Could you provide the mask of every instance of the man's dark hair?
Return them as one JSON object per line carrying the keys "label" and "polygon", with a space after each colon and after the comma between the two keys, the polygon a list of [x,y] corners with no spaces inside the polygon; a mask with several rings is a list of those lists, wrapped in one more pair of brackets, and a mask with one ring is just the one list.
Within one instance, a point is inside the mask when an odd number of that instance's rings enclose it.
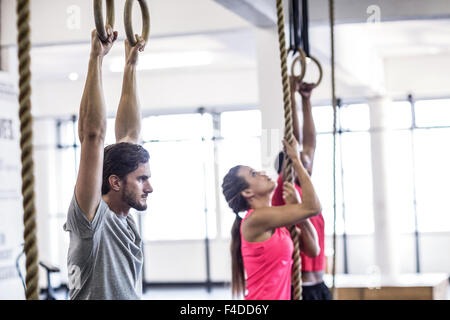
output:
{"label": "man's dark hair", "polygon": [[111,188],[108,180],[111,175],[115,175],[122,179],[123,179],[129,174],[137,169],[140,164],[144,164],[148,162],[150,158],[149,153],[140,145],[129,143],[121,143],[117,144],[111,145],[104,149],[103,179],[102,188],[102,195],[107,194]]}
{"label": "man's dark hair", "polygon": [[[274,167],[278,174],[280,174],[283,168],[284,161],[285,157],[285,153],[282,151],[280,151],[275,161],[274,166]],[[301,153],[302,152],[299,152],[299,156]]]}

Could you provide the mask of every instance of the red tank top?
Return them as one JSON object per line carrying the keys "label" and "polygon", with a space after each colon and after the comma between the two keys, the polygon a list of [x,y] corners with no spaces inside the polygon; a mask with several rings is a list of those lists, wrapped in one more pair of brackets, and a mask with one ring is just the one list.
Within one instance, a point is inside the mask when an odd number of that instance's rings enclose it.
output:
{"label": "red tank top", "polygon": [[[241,229],[241,248],[244,266],[247,275],[245,300],[291,300],[291,275],[293,247],[293,243],[287,229],[278,227],[270,238],[262,242],[247,242],[242,235]],[[245,217],[243,221],[251,214],[252,210],[250,210]]]}
{"label": "red tank top", "polygon": [[[320,249],[320,253],[316,258],[311,258],[307,256],[301,252],[302,271],[312,272],[311,271],[325,271],[325,255],[324,251],[325,247],[324,226],[324,220],[321,212],[319,215],[309,218],[309,219],[314,226],[317,232]],[[277,186],[274,192],[272,199],[272,206],[280,206],[285,204],[282,194],[283,188],[282,175],[280,175],[277,182]],[[301,187],[296,184],[294,185],[302,198],[302,191]]]}

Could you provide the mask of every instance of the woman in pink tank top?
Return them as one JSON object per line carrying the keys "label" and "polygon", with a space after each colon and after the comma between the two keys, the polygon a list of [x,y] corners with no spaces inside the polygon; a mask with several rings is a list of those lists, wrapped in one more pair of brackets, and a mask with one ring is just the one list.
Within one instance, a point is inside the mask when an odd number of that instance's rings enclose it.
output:
{"label": "woman in pink tank top", "polygon": [[[271,207],[271,197],[276,185],[265,173],[256,171],[246,166],[237,166],[231,169],[225,177],[222,185],[223,193],[227,202],[237,216],[232,228],[231,250],[232,262],[232,291],[234,296],[244,295],[246,300],[289,300],[291,296],[291,277],[293,244],[288,231],[286,227],[296,224],[321,212],[321,206],[309,176],[299,158],[296,140],[291,145],[284,141],[286,153],[292,161],[294,169],[303,187],[303,200],[300,204],[299,197],[292,183],[285,183],[283,195],[286,205]],[[304,251],[315,250],[317,235],[312,225],[302,230],[301,245]],[[243,220],[238,214],[247,211]]]}

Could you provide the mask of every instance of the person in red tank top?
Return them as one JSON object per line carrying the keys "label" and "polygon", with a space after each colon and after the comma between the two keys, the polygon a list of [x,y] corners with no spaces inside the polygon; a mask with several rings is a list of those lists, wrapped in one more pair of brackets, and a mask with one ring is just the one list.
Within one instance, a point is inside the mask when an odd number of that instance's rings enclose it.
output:
{"label": "person in red tank top", "polygon": [[[302,186],[302,202],[292,183],[284,183],[282,197],[286,204],[282,206],[275,207],[271,206],[271,198],[277,184],[263,172],[258,172],[248,166],[237,166],[232,168],[223,179],[222,187],[224,196],[229,206],[237,216],[232,228],[231,250],[232,264],[232,291],[234,296],[244,295],[246,300],[291,300],[291,281],[293,242],[286,227],[299,223],[318,214],[322,209],[308,173],[300,161],[297,140],[290,145],[284,140],[285,152],[291,158],[296,175]],[[305,225],[300,244],[304,251],[308,253],[315,250],[316,232],[312,224],[308,221]],[[243,219],[238,214],[248,211]]]}
{"label": "person in red tank top", "polygon": [[[302,163],[310,176],[312,173],[313,163],[316,145],[316,132],[312,114],[312,109],[310,98],[315,85],[298,81],[291,77],[291,98],[294,106],[293,111],[293,133],[298,142],[303,145],[303,150],[300,155]],[[316,230],[318,237],[318,254],[311,256],[301,252],[303,289],[302,291],[304,300],[331,300],[331,293],[323,281],[323,277],[325,270],[325,247],[324,220],[321,213],[308,219],[312,224]],[[282,196],[283,192],[282,176],[281,174],[284,162],[284,153],[280,152],[276,166],[279,176],[277,187],[272,198],[272,205],[277,206],[284,205],[285,202]],[[300,127],[297,113],[296,92],[300,94],[302,101],[303,124],[302,129],[302,138],[300,135]],[[296,178],[295,183],[295,188],[302,197],[302,190],[300,182]],[[297,226],[303,231],[304,222]]]}

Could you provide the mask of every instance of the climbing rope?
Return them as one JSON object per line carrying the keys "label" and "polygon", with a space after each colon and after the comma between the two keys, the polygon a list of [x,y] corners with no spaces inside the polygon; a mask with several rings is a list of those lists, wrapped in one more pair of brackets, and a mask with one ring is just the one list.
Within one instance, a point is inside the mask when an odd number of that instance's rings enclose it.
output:
{"label": "climbing rope", "polygon": [[[290,85],[288,75],[287,58],[286,41],[284,27],[285,29],[284,17],[283,0],[277,0],[277,8],[278,30],[280,53],[282,76],[285,126],[285,138],[291,145],[294,141],[292,117],[292,105],[290,93]],[[294,244],[292,282],[294,287],[293,300],[302,300],[301,273],[301,262],[299,242],[299,236],[295,224],[289,228],[290,234]],[[292,161],[286,156],[286,165],[283,174],[283,181],[293,182],[294,178],[293,175],[293,168]]]}
{"label": "climbing rope", "polygon": [[333,200],[334,206],[333,205],[334,210],[333,221],[334,224],[333,229],[333,250],[332,273],[332,291],[333,299],[337,298],[336,297],[335,279],[336,277],[336,217],[337,213],[336,208],[336,158],[337,132],[337,101],[336,94],[335,71],[335,35],[334,31],[335,21],[335,15],[334,0],[329,0],[329,10],[331,42],[331,83],[332,93],[333,115],[333,186],[334,196]]}
{"label": "climbing rope", "polygon": [[30,13],[29,0],[17,0],[18,53],[19,65],[19,111],[21,138],[20,140],[22,167],[22,188],[24,215],[23,217],[24,225],[24,249],[26,257],[26,290],[25,294],[27,300],[39,300],[38,287],[38,256],[36,236],[36,215],[34,201],[34,179],[33,170],[34,166],[33,159],[32,130],[31,99],[31,82],[30,59],[30,28],[29,24],[30,18]]}
{"label": "climbing rope", "polygon": [[[94,13],[95,23],[98,35],[102,42],[106,42],[107,38],[108,38],[103,18],[103,9],[102,11],[103,4],[103,0],[94,0],[93,5],[94,3]],[[115,19],[114,0],[106,0],[107,18],[107,24],[114,28]]]}
{"label": "climbing rope", "polygon": [[[124,17],[125,27],[127,38],[131,46],[135,46],[137,43],[133,30],[132,23],[132,9],[134,0],[127,0],[125,6]],[[149,38],[150,32],[150,17],[149,10],[147,4],[145,0],[137,0],[139,3],[141,8],[143,25],[142,28],[142,37],[147,43]]]}

